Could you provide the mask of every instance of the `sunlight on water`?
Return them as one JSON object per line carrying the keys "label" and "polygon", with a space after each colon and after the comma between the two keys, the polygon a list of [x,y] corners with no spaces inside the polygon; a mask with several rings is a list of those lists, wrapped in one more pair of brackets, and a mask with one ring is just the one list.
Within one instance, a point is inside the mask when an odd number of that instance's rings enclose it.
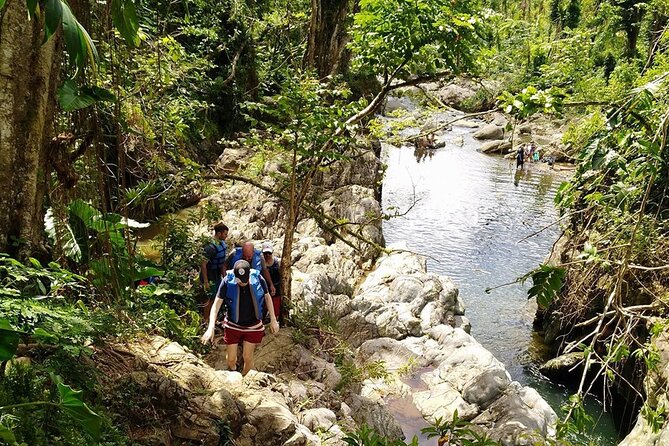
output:
{"label": "sunlight on water", "polygon": [[[387,244],[404,241],[411,250],[428,256],[428,271],[449,276],[458,286],[466,308],[466,314],[472,324],[472,335],[505,364],[513,379],[536,388],[558,412],[568,392],[543,380],[536,371],[540,348],[532,338],[532,325],[535,307],[526,297],[527,286],[516,284],[500,287],[486,295],[485,289],[514,281],[545,260],[559,234],[558,215],[552,201],[557,189],[568,177],[566,172],[548,169],[544,163],[526,163],[524,172],[516,172],[514,161],[476,152],[480,144],[471,137],[471,129],[454,126],[453,130],[442,135],[447,147],[435,151],[429,156],[415,154],[414,148],[384,146],[384,159],[387,169],[383,187],[383,206],[387,213],[402,212],[414,205],[407,215],[384,222],[384,234]],[[615,444],[615,433],[610,416],[605,413],[595,434],[600,445]],[[589,410],[596,419],[602,409],[595,404]]]}

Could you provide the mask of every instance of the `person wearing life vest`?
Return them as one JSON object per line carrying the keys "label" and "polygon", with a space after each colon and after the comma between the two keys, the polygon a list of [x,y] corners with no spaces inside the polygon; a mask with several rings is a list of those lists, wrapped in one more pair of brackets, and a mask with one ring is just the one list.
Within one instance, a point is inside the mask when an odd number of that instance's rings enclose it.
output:
{"label": "person wearing life vest", "polygon": [[281,284],[280,261],[281,261],[280,257],[273,255],[273,245],[268,241],[263,243],[262,248],[262,254],[269,272],[270,277],[275,289],[275,293],[271,294],[273,302],[274,312],[277,317],[281,322],[281,303],[282,299],[281,290]]}
{"label": "person wearing life vest", "polygon": [[237,356],[237,347],[239,342],[243,342],[243,350],[244,366],[242,374],[246,375],[254,366],[254,353],[256,345],[262,342],[264,334],[264,328],[262,320],[263,309],[267,307],[270,317],[270,330],[272,334],[276,334],[280,328],[273,308],[272,299],[268,291],[267,283],[258,270],[252,269],[246,260],[238,260],[232,270],[228,270],[219,287],[210,315],[208,327],[201,339],[202,344],[206,344],[213,339],[217,315],[224,301],[225,302],[226,314],[223,324],[224,328],[224,341],[226,348],[228,369],[232,371],[236,370]]}
{"label": "person wearing life vest", "polygon": [[260,271],[266,282],[268,284],[271,295],[276,295],[276,290],[272,281],[264,259],[260,251],[255,249],[253,242],[245,242],[242,246],[234,249],[226,260],[225,265],[226,270],[231,269],[236,262],[243,259],[249,263],[253,269]]}
{"label": "person wearing life vest", "polygon": [[208,320],[213,301],[220,284],[223,275],[225,271],[225,263],[227,252],[227,245],[225,241],[227,237],[229,230],[225,223],[219,222],[214,227],[214,239],[204,247],[203,254],[203,259],[200,266],[200,279],[204,289],[205,295],[205,301],[203,307],[203,316],[205,321]]}

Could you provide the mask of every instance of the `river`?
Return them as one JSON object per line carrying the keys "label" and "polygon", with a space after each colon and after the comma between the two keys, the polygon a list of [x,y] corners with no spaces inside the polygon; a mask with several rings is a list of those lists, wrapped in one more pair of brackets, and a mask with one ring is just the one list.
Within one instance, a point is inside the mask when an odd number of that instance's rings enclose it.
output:
{"label": "river", "polygon": [[[542,344],[533,334],[532,325],[536,304],[526,298],[531,279],[524,285],[516,283],[496,288],[489,294],[484,290],[513,281],[537,266],[547,257],[560,232],[553,200],[558,187],[568,176],[568,172],[550,169],[543,163],[526,163],[524,171],[516,173],[514,161],[476,152],[481,143],[472,137],[473,129],[455,124],[452,129],[439,135],[437,139],[446,142],[445,147],[419,155],[410,147],[399,148],[384,144],[384,161],[387,165],[383,188],[383,205],[386,212],[410,210],[406,215],[385,221],[383,229],[387,245],[404,241],[412,251],[426,255],[429,271],[448,276],[458,285],[472,328],[471,334],[504,364],[514,380],[537,389],[558,413],[569,393],[566,389],[553,385],[538,374],[537,368],[542,356]],[[589,402],[588,411],[598,422],[589,438],[601,446],[616,444],[617,438],[611,417],[595,402]],[[404,430],[408,434],[415,434],[415,426]]]}

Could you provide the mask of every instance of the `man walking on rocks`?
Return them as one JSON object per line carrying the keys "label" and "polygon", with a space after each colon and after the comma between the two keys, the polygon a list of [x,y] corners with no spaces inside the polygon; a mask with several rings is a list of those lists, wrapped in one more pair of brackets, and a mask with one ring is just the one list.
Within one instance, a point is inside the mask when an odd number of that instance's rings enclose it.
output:
{"label": "man walking on rocks", "polygon": [[220,222],[213,227],[214,235],[214,239],[204,247],[203,254],[203,259],[200,266],[200,280],[203,285],[205,295],[205,299],[203,311],[203,318],[206,322],[209,318],[211,307],[222,277],[225,271],[224,264],[226,260],[227,249],[227,245],[225,241],[228,235],[229,229],[224,223]]}
{"label": "man walking on rocks", "polygon": [[255,249],[253,242],[244,242],[244,244],[240,247],[235,248],[225,262],[225,269],[227,270],[232,268],[236,262],[243,259],[247,261],[252,267],[260,272],[268,285],[271,295],[274,295],[276,292],[264,259],[260,251]]}
{"label": "man walking on rocks", "polygon": [[264,327],[262,322],[263,308],[267,308],[270,318],[270,332],[275,335],[280,328],[275,314],[271,297],[265,280],[257,269],[252,269],[246,260],[237,260],[232,270],[228,270],[219,287],[210,316],[208,327],[201,339],[202,344],[208,344],[214,337],[215,326],[218,312],[224,301],[226,306],[226,315],[223,323],[224,329],[224,341],[226,348],[228,370],[236,370],[238,344],[242,341],[244,365],[242,374],[246,375],[254,366],[254,353],[256,345],[261,343],[264,335]]}

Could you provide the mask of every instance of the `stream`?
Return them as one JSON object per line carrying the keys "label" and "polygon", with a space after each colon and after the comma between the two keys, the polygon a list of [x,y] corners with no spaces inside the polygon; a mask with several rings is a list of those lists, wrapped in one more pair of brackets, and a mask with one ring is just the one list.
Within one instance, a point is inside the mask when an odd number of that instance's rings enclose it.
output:
{"label": "stream", "polygon": [[[533,332],[532,323],[537,304],[527,299],[527,290],[532,282],[502,286],[486,294],[486,289],[512,282],[544,261],[560,233],[559,225],[554,224],[558,216],[552,200],[562,181],[568,179],[569,171],[558,167],[553,171],[544,163],[526,163],[524,171],[515,172],[515,161],[476,152],[481,143],[472,137],[474,130],[463,122],[436,136],[436,141],[446,142],[445,147],[420,153],[411,146],[400,148],[384,144],[384,161],[387,165],[383,188],[383,206],[386,213],[410,211],[405,215],[385,221],[383,229],[387,245],[404,242],[410,250],[427,256],[428,271],[450,277],[460,289],[474,338],[503,362],[514,380],[537,389],[560,416],[560,407],[568,399],[569,391],[547,381],[537,371],[544,349],[539,338]],[[588,438],[603,446],[617,444],[617,436],[612,417],[595,401],[589,401],[587,410],[597,423]],[[409,440],[425,423],[408,415],[413,412],[405,400],[391,403],[394,412],[405,414],[399,419]],[[434,445],[435,441],[422,438],[419,444]],[[405,136],[418,133],[418,128],[402,132]]]}

